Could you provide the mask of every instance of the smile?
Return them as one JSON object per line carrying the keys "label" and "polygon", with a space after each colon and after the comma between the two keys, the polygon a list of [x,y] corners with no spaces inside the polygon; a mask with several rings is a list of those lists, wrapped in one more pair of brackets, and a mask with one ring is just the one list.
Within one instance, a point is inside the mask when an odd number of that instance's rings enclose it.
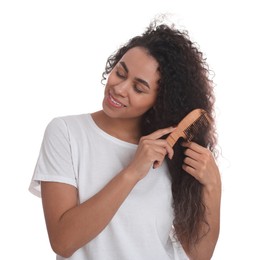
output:
{"label": "smile", "polygon": [[112,105],[114,107],[118,108],[127,107],[115,99],[109,94],[107,98],[107,100],[111,106]]}

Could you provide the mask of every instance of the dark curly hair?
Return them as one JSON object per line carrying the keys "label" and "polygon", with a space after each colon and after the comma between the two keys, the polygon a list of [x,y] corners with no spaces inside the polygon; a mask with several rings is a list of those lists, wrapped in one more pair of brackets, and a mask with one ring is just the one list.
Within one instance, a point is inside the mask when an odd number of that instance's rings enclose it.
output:
{"label": "dark curly hair", "polygon": [[[146,49],[150,55],[157,60],[159,67],[160,78],[158,82],[158,93],[156,102],[154,106],[144,114],[141,126],[142,135],[146,135],[158,129],[167,127],[178,124],[180,120],[195,108],[201,108],[207,111],[208,115],[211,120],[211,125],[202,130],[199,135],[195,137],[194,141],[214,152],[217,141],[216,134],[214,116],[214,86],[213,82],[210,78],[210,70],[205,58],[195,43],[191,41],[187,31],[176,29],[174,25],[169,26],[164,23],[158,24],[157,21],[153,21],[142,35],[132,38],[116,52],[108,58],[103,76],[102,81],[106,80],[107,76],[126,52],[130,49],[136,47],[141,47]],[[208,226],[205,215],[206,209],[202,197],[202,184],[189,174],[182,169],[182,165],[184,157],[184,149],[180,144],[180,140],[174,145],[174,156],[172,160],[166,159],[171,177],[174,215],[174,220],[173,222],[177,239],[182,243],[189,247],[195,245],[204,234],[201,234],[201,227],[206,224]]]}

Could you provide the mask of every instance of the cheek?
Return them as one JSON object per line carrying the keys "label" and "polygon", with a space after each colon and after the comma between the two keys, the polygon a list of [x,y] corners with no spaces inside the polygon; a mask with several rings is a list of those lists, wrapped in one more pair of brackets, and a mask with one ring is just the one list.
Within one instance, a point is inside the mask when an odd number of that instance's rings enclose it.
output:
{"label": "cheek", "polygon": [[138,99],[140,100],[136,100],[136,102],[137,106],[138,106],[142,109],[147,110],[154,106],[156,98],[154,97],[146,98],[142,97],[140,98]]}

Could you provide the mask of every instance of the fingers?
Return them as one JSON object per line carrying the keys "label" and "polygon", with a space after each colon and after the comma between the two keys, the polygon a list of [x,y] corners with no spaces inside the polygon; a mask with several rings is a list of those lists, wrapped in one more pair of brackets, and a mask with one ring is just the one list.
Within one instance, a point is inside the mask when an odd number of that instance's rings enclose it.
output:
{"label": "fingers", "polygon": [[158,147],[158,148],[154,150],[154,157],[153,168],[155,169],[161,166],[164,159],[167,153],[167,152],[166,148],[162,147]]}
{"label": "fingers", "polygon": [[187,156],[184,160],[183,168],[184,167],[188,167],[186,166],[193,168],[190,170],[194,169],[198,169],[199,167],[199,162],[191,157],[189,157]]}
{"label": "fingers", "polygon": [[175,130],[175,127],[170,127],[166,128],[160,129],[154,132],[149,135],[145,136],[141,138],[141,141],[152,140],[156,140],[156,144],[166,149],[166,153],[171,160],[173,158],[174,152],[173,148],[169,145],[167,141],[163,139],[159,139],[162,137],[170,133],[174,130]]}
{"label": "fingers", "polygon": [[190,149],[200,154],[207,152],[205,151],[209,151],[208,149],[194,142],[182,142],[181,146],[182,144],[182,146]]}
{"label": "fingers", "polygon": [[144,139],[141,143],[140,145],[143,147],[143,154],[148,160],[151,158],[153,164],[153,168],[158,168],[162,163],[166,155],[168,156],[168,158],[172,159],[174,152],[172,148],[168,143],[166,140],[162,139],[152,140],[148,139]]}
{"label": "fingers", "polygon": [[155,140],[160,138],[165,135],[171,133],[174,129],[175,131],[175,127],[170,127],[166,128],[160,129],[154,132],[149,135],[148,134],[145,138],[151,139]]}
{"label": "fingers", "polygon": [[152,160],[153,168],[158,168],[162,163],[167,154],[168,158],[172,159],[174,153],[173,149],[165,139],[159,139],[162,137],[172,132],[175,128],[173,127],[167,127],[169,128],[160,129],[146,136],[144,136],[140,139],[140,143],[139,145],[143,155],[148,159],[146,160]]}
{"label": "fingers", "polygon": [[182,168],[184,170],[195,178],[204,185],[210,186],[214,184],[212,183],[217,183],[219,179],[219,171],[214,158],[210,150],[193,142],[185,142],[181,145],[187,148],[184,153],[186,156],[183,162]]}

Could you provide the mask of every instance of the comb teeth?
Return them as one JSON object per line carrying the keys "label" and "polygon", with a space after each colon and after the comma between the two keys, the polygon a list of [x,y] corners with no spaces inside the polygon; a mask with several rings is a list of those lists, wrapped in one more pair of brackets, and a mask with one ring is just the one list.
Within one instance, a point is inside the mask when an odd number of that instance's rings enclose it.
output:
{"label": "comb teeth", "polygon": [[169,135],[166,139],[169,144],[173,147],[177,141],[180,137],[184,138],[188,142],[192,140],[199,132],[200,128],[207,127],[210,125],[211,121],[207,114],[208,113],[204,110],[199,108],[197,108],[188,113],[178,124],[175,130],[171,133]]}
{"label": "comb teeth", "polygon": [[205,112],[190,125],[183,131],[186,136],[186,140],[189,142],[198,134],[201,127],[207,127],[209,125],[209,121],[208,120]]}

